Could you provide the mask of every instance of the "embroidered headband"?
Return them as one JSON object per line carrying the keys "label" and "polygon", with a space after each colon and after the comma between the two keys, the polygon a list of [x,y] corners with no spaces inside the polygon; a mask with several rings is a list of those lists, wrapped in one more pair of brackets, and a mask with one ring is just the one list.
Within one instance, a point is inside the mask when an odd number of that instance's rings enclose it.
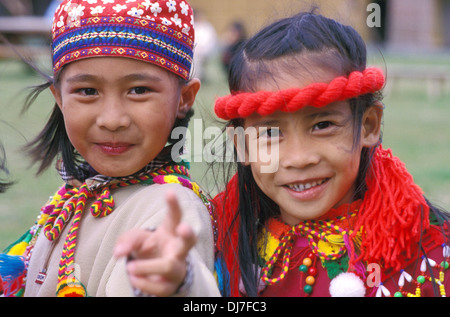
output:
{"label": "embroidered headband", "polygon": [[334,79],[329,83],[314,83],[302,88],[293,88],[276,92],[265,91],[261,91],[254,93],[239,93],[226,96],[217,99],[215,105],[215,112],[218,117],[225,120],[229,120],[239,118],[245,118],[255,113],[265,116],[269,115],[278,110],[285,112],[294,112],[307,106],[311,106],[319,108],[327,105],[333,102],[342,101],[360,96],[365,94],[377,92],[382,89],[385,83],[385,78],[383,72],[377,68],[368,68],[362,72],[355,71],[350,74],[348,78],[344,77],[338,77]]}
{"label": "embroidered headband", "polygon": [[52,44],[53,68],[54,74],[68,63],[85,58],[103,56],[126,57],[148,62],[160,66],[185,79],[189,78],[193,57],[193,49],[195,38],[193,26],[193,11],[187,1],[174,0],[64,0],[56,10],[52,27]]}

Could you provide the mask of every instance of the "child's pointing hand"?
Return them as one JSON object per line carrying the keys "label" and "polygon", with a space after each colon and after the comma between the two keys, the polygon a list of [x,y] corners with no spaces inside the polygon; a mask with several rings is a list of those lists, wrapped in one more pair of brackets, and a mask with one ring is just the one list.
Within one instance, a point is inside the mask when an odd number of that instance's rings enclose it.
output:
{"label": "child's pointing hand", "polygon": [[137,229],[124,234],[118,240],[115,250],[115,257],[128,257],[127,269],[132,286],[143,293],[156,296],[169,296],[174,295],[185,281],[188,271],[186,259],[191,248],[195,245],[196,239],[194,232],[187,224],[180,224],[182,213],[177,199],[173,192],[169,192],[166,197],[169,207],[168,213],[163,222],[156,230],[151,230]]}

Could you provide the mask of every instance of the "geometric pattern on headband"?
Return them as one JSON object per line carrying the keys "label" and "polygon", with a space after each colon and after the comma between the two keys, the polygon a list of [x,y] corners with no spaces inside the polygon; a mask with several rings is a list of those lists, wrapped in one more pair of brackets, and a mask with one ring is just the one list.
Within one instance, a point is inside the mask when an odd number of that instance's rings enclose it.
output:
{"label": "geometric pattern on headband", "polygon": [[347,77],[342,76],[334,79],[329,83],[314,83],[302,88],[293,88],[274,92],[268,91],[261,91],[254,93],[239,93],[233,94],[216,99],[214,110],[217,116],[224,120],[229,120],[239,118],[245,118],[255,113],[264,116],[270,115],[276,111],[290,112],[294,112],[307,106],[320,108],[334,102],[348,100],[363,95],[379,91],[384,87],[385,81],[385,77],[382,71],[377,68],[368,68],[362,72],[354,71]]}
{"label": "geometric pattern on headband", "polygon": [[140,0],[131,1],[119,0],[64,0],[55,12],[54,20],[52,28],[53,69],[54,73],[67,63],[86,58],[102,56],[126,57],[148,62],[158,65],[176,74],[185,79],[189,78],[193,57],[193,51],[195,36],[193,25],[193,10],[186,1],[176,0],[162,0],[158,1]]}

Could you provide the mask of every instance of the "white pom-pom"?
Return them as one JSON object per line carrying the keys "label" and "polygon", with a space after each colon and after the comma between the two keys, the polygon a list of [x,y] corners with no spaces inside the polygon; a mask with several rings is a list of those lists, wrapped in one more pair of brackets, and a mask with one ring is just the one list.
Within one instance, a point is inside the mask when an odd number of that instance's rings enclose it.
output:
{"label": "white pom-pom", "polygon": [[337,276],[331,281],[329,290],[332,297],[364,297],[366,290],[364,283],[355,273],[342,273]]}

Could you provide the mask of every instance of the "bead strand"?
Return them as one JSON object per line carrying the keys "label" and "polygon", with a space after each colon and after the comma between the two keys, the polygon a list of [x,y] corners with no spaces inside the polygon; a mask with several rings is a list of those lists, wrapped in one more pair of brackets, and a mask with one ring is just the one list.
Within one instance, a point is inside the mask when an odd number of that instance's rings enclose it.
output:
{"label": "bead strand", "polygon": [[303,290],[305,292],[305,296],[309,296],[312,293],[313,289],[313,285],[315,284],[316,280],[317,271],[316,266],[316,259],[317,259],[314,253],[310,252],[303,260],[302,265],[299,266],[299,270],[301,275],[301,279],[303,278],[303,274],[307,274],[307,277],[305,279],[305,284],[307,285],[304,285]]}
{"label": "bead strand", "polygon": [[[310,220],[298,224],[292,227],[279,241],[279,243],[274,252],[264,266],[261,273],[261,278],[264,283],[270,285],[280,282],[287,274],[289,269],[290,257],[292,249],[296,236],[304,236],[306,237],[315,257],[317,256],[322,260],[335,260],[341,257],[347,252],[344,240],[344,235],[350,235],[352,231],[348,231],[335,224],[334,221],[318,221]],[[319,250],[319,247],[315,239],[336,245],[338,251],[327,254]],[[270,277],[271,271],[273,267],[282,253],[284,253],[281,268],[281,274],[277,277]],[[357,215],[357,209],[356,212],[349,214],[348,219]],[[338,240],[339,240],[338,244],[331,241],[331,237]],[[337,220],[342,221],[347,219],[347,217],[341,217]]]}
{"label": "bead strand", "polygon": [[[432,260],[423,256],[422,261],[420,268],[420,275],[416,279],[412,279],[411,275],[410,275],[403,270],[401,272],[398,284],[399,290],[394,293],[393,297],[421,297],[422,293],[422,288],[425,282],[429,281],[430,283],[434,283],[438,286],[441,297],[446,297],[445,284],[444,286],[445,276],[445,272],[449,267],[450,254],[448,254],[448,247],[443,243],[443,250],[444,260],[439,264]],[[434,268],[439,269],[438,278],[434,278],[426,273],[428,266]],[[404,290],[405,280],[410,283],[415,284],[415,294]]]}

